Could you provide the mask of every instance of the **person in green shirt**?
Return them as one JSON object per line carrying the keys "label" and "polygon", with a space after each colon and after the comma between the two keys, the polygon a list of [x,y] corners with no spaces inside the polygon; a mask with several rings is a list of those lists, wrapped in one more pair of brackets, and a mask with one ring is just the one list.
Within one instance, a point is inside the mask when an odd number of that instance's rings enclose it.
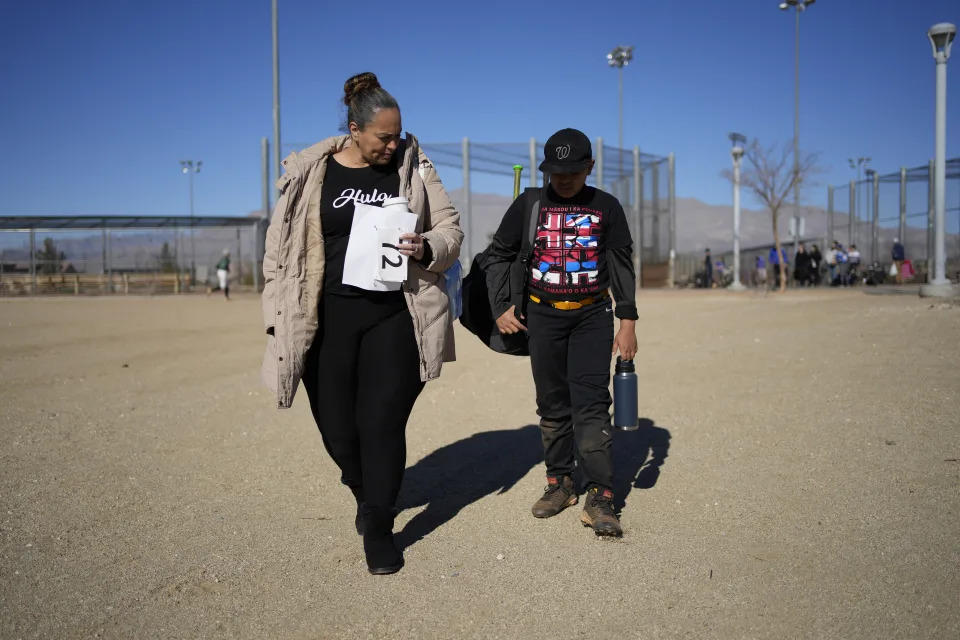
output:
{"label": "person in green shirt", "polygon": [[215,288],[208,288],[207,292],[208,296],[214,291],[219,290],[223,291],[226,299],[229,300],[229,286],[230,258],[230,250],[224,249],[222,257],[215,266],[219,285]]}

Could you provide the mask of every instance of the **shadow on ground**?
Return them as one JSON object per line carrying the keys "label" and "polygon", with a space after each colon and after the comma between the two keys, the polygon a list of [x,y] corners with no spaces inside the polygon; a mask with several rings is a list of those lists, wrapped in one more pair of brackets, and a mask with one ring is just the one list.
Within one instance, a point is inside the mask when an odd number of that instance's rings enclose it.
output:
{"label": "shadow on ground", "polygon": [[638,430],[629,432],[616,431],[613,446],[613,459],[615,472],[614,483],[615,508],[618,512],[624,508],[626,500],[632,489],[651,489],[656,485],[669,451],[671,435],[669,430],[655,425],[653,420],[641,417]]}
{"label": "shadow on ground", "polygon": [[542,462],[543,454],[538,425],[527,425],[520,428],[478,433],[438,449],[407,469],[398,505],[402,509],[414,508],[427,504],[426,508],[409,521],[395,539],[402,549],[412,545],[455,517],[463,508],[492,493],[505,494],[535,466]]}
{"label": "shadow on ground", "polygon": [[[407,469],[398,505],[401,510],[427,505],[425,509],[412,518],[397,536],[397,543],[403,548],[410,546],[453,519],[464,508],[490,494],[507,492],[534,467],[543,462],[542,444],[538,425],[528,425],[519,428],[478,433],[440,448]],[[671,436],[667,429],[656,426],[652,420],[644,418],[635,432],[616,432],[613,447],[615,508],[620,511],[632,489],[649,489],[655,487],[668,453]],[[530,495],[531,505],[538,496]]]}

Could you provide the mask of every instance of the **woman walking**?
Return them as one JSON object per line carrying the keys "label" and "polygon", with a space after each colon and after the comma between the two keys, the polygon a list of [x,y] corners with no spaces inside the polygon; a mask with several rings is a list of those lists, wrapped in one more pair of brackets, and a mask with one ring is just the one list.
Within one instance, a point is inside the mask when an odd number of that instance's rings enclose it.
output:
{"label": "woman walking", "polygon": [[[329,138],[283,160],[286,172],[278,182],[281,193],[267,235],[264,275],[263,309],[268,338],[261,379],[277,393],[278,407],[289,407],[301,380],[326,449],[340,469],[342,482],[352,491],[357,503],[356,529],[362,534],[368,570],[374,574],[391,574],[403,567],[403,556],[392,540],[395,508],[406,462],[405,430],[408,417],[425,382],[438,377],[443,362],[454,360],[452,323],[443,272],[458,260],[462,237],[458,216],[435,170],[411,134],[403,138],[399,105],[371,72],[349,78],[344,85],[348,135]],[[356,203],[380,205],[390,197],[405,197],[417,219],[415,232],[402,235],[402,253],[408,257],[408,275],[400,291],[370,291],[343,284],[344,264]]]}

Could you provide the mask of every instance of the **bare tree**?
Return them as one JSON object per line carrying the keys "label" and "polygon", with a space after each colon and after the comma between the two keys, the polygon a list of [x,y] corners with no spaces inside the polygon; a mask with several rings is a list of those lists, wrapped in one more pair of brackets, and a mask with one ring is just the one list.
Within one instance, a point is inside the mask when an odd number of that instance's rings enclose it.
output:
{"label": "bare tree", "polygon": [[[755,138],[745,149],[746,166],[741,173],[740,182],[770,211],[775,250],[780,258],[780,292],[785,291],[787,283],[788,274],[782,259],[783,253],[781,245],[778,224],[779,213],[796,184],[802,189],[810,184],[811,177],[820,171],[816,163],[817,157],[815,153],[801,157],[796,171],[793,166],[791,144],[763,147]],[[723,176],[732,181],[733,173],[730,169],[723,171]]]}

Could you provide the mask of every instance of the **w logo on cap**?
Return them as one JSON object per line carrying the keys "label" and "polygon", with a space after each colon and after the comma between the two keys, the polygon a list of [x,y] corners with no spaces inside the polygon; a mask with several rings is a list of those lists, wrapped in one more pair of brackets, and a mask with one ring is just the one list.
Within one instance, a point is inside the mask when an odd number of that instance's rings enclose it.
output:
{"label": "w logo on cap", "polygon": [[538,168],[546,174],[572,174],[587,170],[592,164],[591,144],[586,135],[575,129],[568,128],[559,131],[550,136],[543,147],[544,160]]}

